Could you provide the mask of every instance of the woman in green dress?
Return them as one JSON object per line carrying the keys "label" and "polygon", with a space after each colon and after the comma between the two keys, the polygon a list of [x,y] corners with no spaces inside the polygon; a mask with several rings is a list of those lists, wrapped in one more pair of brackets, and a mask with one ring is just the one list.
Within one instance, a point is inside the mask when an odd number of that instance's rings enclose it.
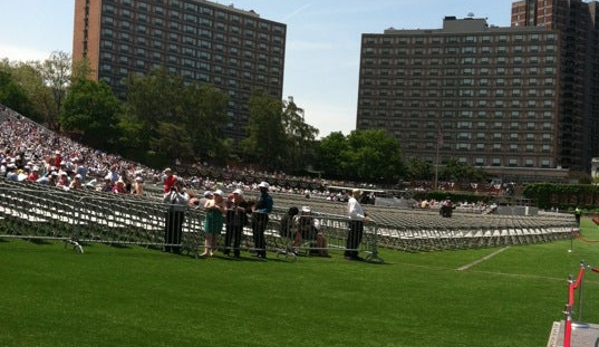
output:
{"label": "woman in green dress", "polygon": [[206,216],[204,222],[205,250],[200,256],[201,257],[213,256],[213,252],[217,247],[218,236],[221,234],[224,223],[225,206],[223,196],[224,193],[220,190],[218,190],[213,193],[212,199],[206,201],[204,208],[206,212]]}

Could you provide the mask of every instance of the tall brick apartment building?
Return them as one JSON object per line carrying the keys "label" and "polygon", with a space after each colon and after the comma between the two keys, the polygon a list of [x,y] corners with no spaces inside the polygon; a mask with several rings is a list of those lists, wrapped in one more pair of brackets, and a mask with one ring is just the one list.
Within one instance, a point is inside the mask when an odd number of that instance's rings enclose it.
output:
{"label": "tall brick apartment building", "polygon": [[512,5],[512,26],[498,27],[488,24],[486,19],[445,17],[441,29],[419,30],[386,30],[381,34],[362,34],[357,123],[357,129],[384,128],[399,139],[406,158],[417,157],[442,165],[452,159],[483,168],[493,175],[519,181],[559,180],[564,178],[568,169],[590,171],[591,158],[599,154],[599,121],[598,114],[599,70],[597,62],[598,32],[594,19],[597,12],[596,2],[585,3],[579,0],[524,0]]}
{"label": "tall brick apartment building", "polygon": [[247,100],[254,89],[262,89],[278,99],[282,98],[286,34],[286,25],[262,18],[253,10],[248,11],[203,0],[76,0],[73,42],[73,60],[77,61],[87,57],[95,74],[93,78],[107,82],[119,97],[124,98],[126,91],[124,83],[126,76],[131,73],[145,73],[156,67],[164,67],[170,72],[181,76],[190,81],[209,83],[220,89],[230,97],[227,112],[229,121],[225,129],[226,135],[238,139],[244,137],[249,115]]}

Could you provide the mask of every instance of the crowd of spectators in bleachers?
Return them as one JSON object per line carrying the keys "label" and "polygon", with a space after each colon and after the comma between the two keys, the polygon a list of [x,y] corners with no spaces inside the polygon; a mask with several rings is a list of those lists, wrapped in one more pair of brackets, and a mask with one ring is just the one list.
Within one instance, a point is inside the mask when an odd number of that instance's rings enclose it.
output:
{"label": "crowd of spectators in bleachers", "polygon": [[[94,189],[99,191],[123,194],[144,194],[144,185],[151,184],[162,188],[164,177],[164,170],[157,170],[126,160],[119,156],[92,149],[54,132],[14,111],[0,104],[0,176],[19,182],[36,182],[40,184],[52,185],[65,189]],[[205,189],[214,190],[219,188],[229,191],[240,189],[247,191],[258,191],[257,182],[252,184],[238,180],[217,181],[217,179],[208,176],[204,177],[192,175],[184,178],[187,185],[199,191]],[[301,187],[287,187],[272,183],[271,192],[297,194],[308,198],[315,197],[333,201],[347,202],[347,193]],[[226,167],[221,170],[271,178],[275,180],[287,177],[285,173],[276,173],[258,172],[247,169],[235,169]],[[294,177],[294,179],[314,182],[314,178],[304,178]],[[317,179],[322,186],[327,185],[326,181]],[[338,184],[346,182],[334,182]]]}
{"label": "crowd of spectators in bleachers", "polygon": [[153,174],[153,170],[138,164],[124,160],[119,156],[106,153],[86,147],[66,137],[55,133],[10,109],[0,105],[0,175],[15,181],[26,182],[36,182],[40,184],[54,185],[65,189],[79,189],[92,186],[100,190],[118,193],[134,193],[135,183],[143,180]]}
{"label": "crowd of spectators in bleachers", "polygon": [[[148,185],[156,187],[157,193],[161,190],[165,176],[163,170],[157,170],[126,160],[122,157],[86,147],[65,136],[58,134],[0,104],[0,175],[14,181],[27,182],[36,182],[40,184],[53,185],[66,190],[73,189],[92,189],[108,193],[143,195],[148,191],[144,188]],[[367,188],[365,184],[331,181],[308,177],[290,177],[282,172],[275,173],[261,172],[246,168],[232,168],[226,167],[216,169],[228,172],[234,176],[253,176],[272,181],[270,192],[293,194],[304,197],[344,203],[348,201],[350,191],[321,189],[312,189],[306,186],[287,186],[279,185],[275,182],[287,179],[309,183],[316,183],[321,187],[326,187],[329,183],[340,186],[353,186]],[[250,183],[235,179],[218,181],[215,177],[196,175],[182,177],[191,189],[197,191],[222,189],[229,192],[238,189],[245,191],[258,191],[258,181]],[[433,200],[429,201],[414,201],[413,208],[426,209],[437,209],[441,206]],[[484,204],[468,204],[456,203],[458,210],[470,210],[478,213],[485,208]],[[374,194],[370,194],[369,198],[372,203],[376,198]],[[195,164],[209,169],[214,167],[203,164]]]}

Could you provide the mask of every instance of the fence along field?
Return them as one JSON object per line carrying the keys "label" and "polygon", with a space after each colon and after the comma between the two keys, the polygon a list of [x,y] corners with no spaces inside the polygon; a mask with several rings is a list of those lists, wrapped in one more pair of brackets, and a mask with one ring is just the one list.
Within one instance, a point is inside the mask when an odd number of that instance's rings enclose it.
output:
{"label": "fence along field", "polygon": [[[154,196],[137,197],[95,192],[91,190],[65,190],[33,183],[20,183],[1,179],[0,187],[0,237],[9,238],[62,240],[74,246],[80,252],[84,252],[84,243],[99,243],[164,247],[164,217],[167,205]],[[475,213],[454,213],[453,218],[443,218],[436,212],[412,210],[404,210],[368,205],[367,209],[374,222],[367,225],[364,238],[359,251],[365,253],[369,260],[382,261],[378,255],[378,248],[382,247],[410,252],[533,244],[568,238],[578,226],[573,216],[565,215],[537,216],[511,216]],[[293,239],[279,235],[279,225],[282,215],[292,206],[300,207],[308,202],[323,226],[321,231],[328,241],[328,250],[335,254],[344,251],[347,226],[345,204],[315,199],[306,200],[294,195],[274,194],[275,206],[267,232],[267,250],[288,256]],[[197,256],[197,250],[203,246],[203,228],[204,212],[200,209],[188,209],[185,214],[184,233],[181,246],[190,254]],[[250,228],[245,226],[242,250],[254,251]],[[299,249],[307,254],[314,244],[303,243]],[[218,247],[222,247],[222,236]]]}

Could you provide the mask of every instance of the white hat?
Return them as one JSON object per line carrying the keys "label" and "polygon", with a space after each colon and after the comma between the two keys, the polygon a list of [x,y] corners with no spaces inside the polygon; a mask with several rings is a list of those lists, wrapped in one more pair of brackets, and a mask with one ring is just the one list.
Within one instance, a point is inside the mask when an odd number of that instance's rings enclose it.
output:
{"label": "white hat", "polygon": [[143,178],[139,176],[138,175],[135,179],[135,181],[141,182],[142,180],[143,182]]}
{"label": "white hat", "polygon": [[263,181],[257,186],[260,188],[268,188],[270,187],[269,183],[268,183],[264,181]]}
{"label": "white hat", "polygon": [[352,192],[354,197],[359,196],[362,194],[362,190],[356,188],[355,190],[354,188]]}
{"label": "white hat", "polygon": [[168,172],[172,172],[171,168],[167,167],[168,168],[165,168],[163,172],[165,173]]}
{"label": "white hat", "polygon": [[306,212],[307,213],[311,212],[311,210],[310,206],[303,206],[302,208],[302,212]]}
{"label": "white hat", "polygon": [[82,179],[82,175],[80,174],[76,174],[75,177],[77,179]]}
{"label": "white hat", "polygon": [[214,194],[210,191],[208,190],[204,192],[203,196],[206,197],[213,195]]}
{"label": "white hat", "polygon": [[224,193],[223,192],[223,191],[219,189],[220,190],[217,190],[212,194],[217,195],[218,195],[222,197]]}
{"label": "white hat", "polygon": [[243,195],[243,191],[240,189],[235,189],[233,192],[233,194],[236,194]]}

